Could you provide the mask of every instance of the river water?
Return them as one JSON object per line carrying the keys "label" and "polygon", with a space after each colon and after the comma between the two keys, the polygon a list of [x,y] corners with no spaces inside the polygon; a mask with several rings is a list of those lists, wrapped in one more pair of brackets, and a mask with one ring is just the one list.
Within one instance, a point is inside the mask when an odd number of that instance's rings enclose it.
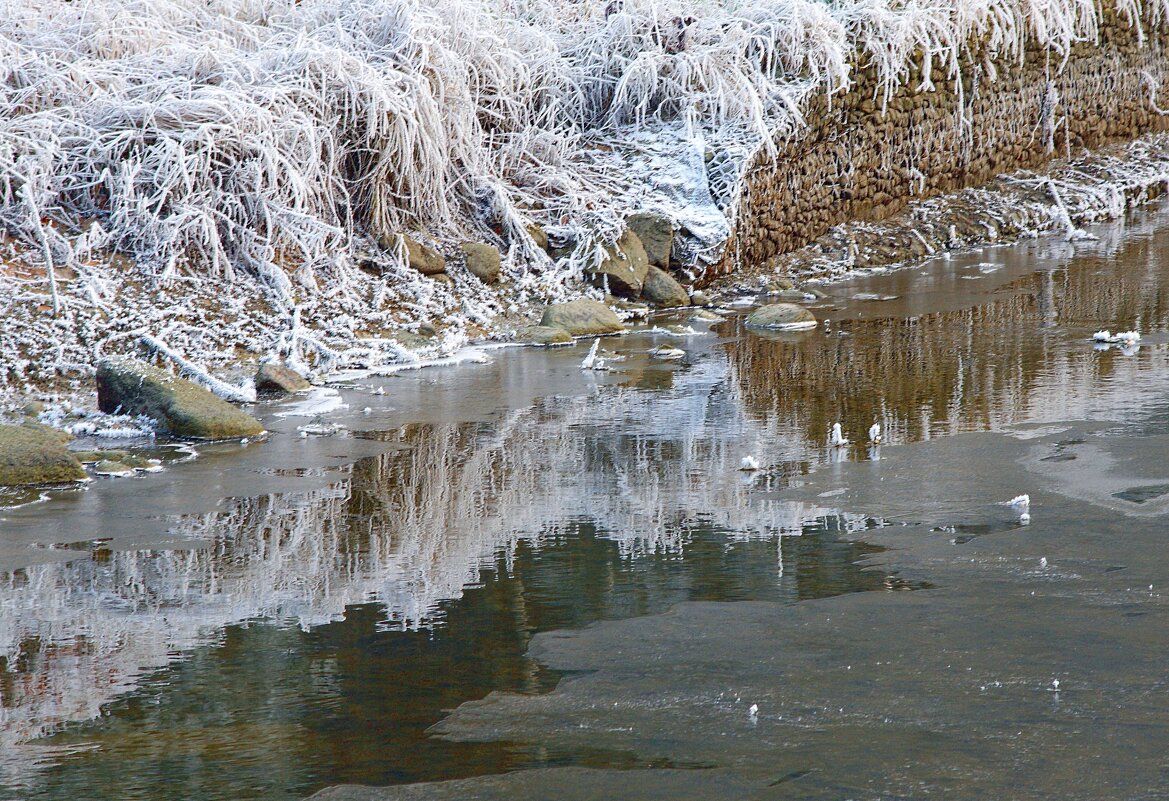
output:
{"label": "river water", "polygon": [[[578,369],[589,342],[565,350],[488,350],[490,361],[361,380],[342,388],[341,435],[301,439],[278,403],[260,409],[273,436],[265,443],[208,446],[160,474],[108,482],[0,513],[0,799],[364,799],[791,798],[1148,799],[1169,797],[1169,604],[1169,472],[1169,217],[1155,210],[1096,230],[1098,242],[1031,241],[832,285],[816,313],[828,323],[809,333],[757,335],[741,326],[746,304],[713,325],[676,316],[652,322],[692,327],[692,336],[645,330],[603,344],[626,357],[604,373]],[[1141,330],[1139,349],[1095,348],[1088,338],[1098,328]],[[688,351],[679,362],[655,362],[646,351],[663,342]],[[1025,492],[1031,497],[1029,526],[1004,501]],[[854,443],[829,449],[828,428],[839,420]],[[879,420],[884,443],[870,447],[864,432]],[[746,454],[761,462],[757,473],[737,469]]]}

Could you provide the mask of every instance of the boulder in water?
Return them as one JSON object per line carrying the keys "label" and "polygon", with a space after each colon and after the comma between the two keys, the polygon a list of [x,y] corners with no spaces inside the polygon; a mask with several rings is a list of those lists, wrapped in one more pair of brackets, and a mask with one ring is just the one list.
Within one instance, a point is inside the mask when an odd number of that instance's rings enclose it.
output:
{"label": "boulder in water", "polygon": [[572,337],[564,328],[539,325],[540,326],[530,326],[517,330],[515,336],[516,341],[528,344],[542,346],[550,346],[570,344],[574,341]]}
{"label": "boulder in water", "polygon": [[573,336],[599,335],[623,332],[624,327],[614,312],[602,303],[588,299],[580,299],[571,302],[551,305],[545,309],[540,325],[561,328]]}
{"label": "boulder in water", "polygon": [[650,266],[647,272],[642,291],[642,298],[657,306],[666,308],[681,307],[690,305],[690,297],[682,285],[667,272],[655,266]]}
{"label": "boulder in water", "polygon": [[0,485],[21,486],[67,483],[85,479],[86,475],[81,463],[63,444],[61,433],[43,426],[23,425],[0,425]]}
{"label": "boulder in water", "polygon": [[153,418],[163,430],[176,436],[200,439],[230,439],[255,436],[264,432],[258,420],[197,385],[142,362],[127,359],[103,361],[97,370],[98,405],[103,412],[143,415]]}
{"label": "boulder in water", "polygon": [[256,390],[260,393],[277,394],[285,395],[308,390],[311,386],[301,375],[285,365],[278,362],[265,362],[260,367],[254,380]]}
{"label": "boulder in water", "polygon": [[801,306],[791,303],[777,303],[760,307],[748,316],[746,323],[747,327],[783,330],[799,330],[813,328],[817,325],[817,321],[812,312]]}

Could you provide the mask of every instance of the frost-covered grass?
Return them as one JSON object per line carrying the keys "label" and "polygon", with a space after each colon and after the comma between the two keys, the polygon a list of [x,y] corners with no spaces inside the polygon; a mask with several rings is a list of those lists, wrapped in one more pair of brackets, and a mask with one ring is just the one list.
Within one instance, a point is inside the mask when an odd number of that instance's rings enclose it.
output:
{"label": "frost-covered grass", "polygon": [[[1006,57],[1020,58],[1028,36],[1062,57],[1074,43],[1098,36],[1098,0],[745,0],[110,0],[4,0],[0,17],[0,221],[40,274],[14,286],[56,316],[100,314],[109,293],[111,252],[129,257],[133,277],[180,300],[223,281],[264,294],[279,322],[258,332],[260,348],[314,346],[295,335],[296,308],[325,303],[334,322],[395,304],[477,321],[500,313],[499,303],[473,287],[459,301],[402,268],[397,251],[378,246],[400,230],[420,230],[442,242],[474,237],[501,246],[514,295],[556,296],[633,208],[658,207],[696,235],[693,257],[718,246],[747,156],[776,131],[798,131],[807,98],[847,87],[854,53],[875,65],[885,94],[907,79],[915,56],[955,71],[976,39]],[[579,244],[573,257],[554,266],[526,229],[532,222]],[[1136,25],[1160,22],[1169,0],[1121,0],[1120,9]],[[387,269],[386,278],[371,282],[355,268],[359,258]]]}

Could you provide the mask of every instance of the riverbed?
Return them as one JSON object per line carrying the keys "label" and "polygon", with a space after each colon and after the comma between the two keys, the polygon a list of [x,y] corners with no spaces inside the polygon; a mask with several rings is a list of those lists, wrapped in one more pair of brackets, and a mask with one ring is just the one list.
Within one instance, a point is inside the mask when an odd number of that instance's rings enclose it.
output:
{"label": "riverbed", "polygon": [[[192,799],[595,798],[1159,798],[1169,794],[1169,675],[1165,667],[1169,416],[1169,211],[1158,209],[1091,230],[1096,241],[1044,239],[968,252],[826,286],[814,332],[756,333],[742,326],[755,298],[729,304],[720,322],[666,314],[602,346],[613,352],[606,372],[579,369],[591,341],[560,349],[502,348],[487,351],[488,363],[438,367],[342,384],[337,435],[301,437],[286,404],[260,405],[268,441],[207,446],[161,473],[108,482],[0,513],[0,799]],[[1094,346],[1090,336],[1099,329],[1142,331],[1140,347]],[[656,361],[648,351],[663,343],[687,351],[679,361]],[[1008,500],[1029,494],[1029,522]],[[835,421],[852,442],[828,446]],[[871,424],[882,424],[882,442],[867,441]],[[761,469],[738,469],[748,455]]]}

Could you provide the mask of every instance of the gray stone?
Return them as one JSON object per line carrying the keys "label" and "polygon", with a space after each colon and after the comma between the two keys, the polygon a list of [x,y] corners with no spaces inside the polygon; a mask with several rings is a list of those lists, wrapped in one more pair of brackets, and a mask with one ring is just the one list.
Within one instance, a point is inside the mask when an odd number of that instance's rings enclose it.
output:
{"label": "gray stone", "polygon": [[598,335],[621,332],[625,328],[612,310],[598,301],[587,299],[580,299],[571,302],[551,305],[545,309],[540,325],[563,329],[573,336]]}
{"label": "gray stone", "polygon": [[573,337],[563,328],[539,325],[522,328],[517,330],[515,336],[515,341],[540,346],[553,346],[573,343]]}
{"label": "gray stone", "polygon": [[86,478],[85,472],[77,458],[65,447],[59,435],[46,432],[44,426],[20,425],[0,425],[0,485],[25,486],[73,482]]}
{"label": "gray stone", "polygon": [[156,420],[163,430],[176,436],[203,439],[229,439],[254,436],[263,433],[263,427],[258,420],[197,385],[142,362],[127,360],[107,360],[98,365],[97,374],[98,404],[102,412],[146,415]]}
{"label": "gray stone", "polygon": [[749,315],[746,321],[746,326],[756,328],[785,329],[795,330],[814,327],[817,323],[815,316],[810,311],[803,307],[792,303],[778,303],[761,307]]}
{"label": "gray stone", "polygon": [[627,225],[639,238],[645,250],[649,264],[665,270],[669,268],[674,232],[672,221],[664,215],[651,212],[639,212],[627,218]]}
{"label": "gray stone", "polygon": [[649,266],[645,250],[636,234],[627,229],[615,244],[605,248],[605,257],[600,264],[588,270],[597,286],[608,285],[608,291],[635,297],[640,294]]}
{"label": "gray stone", "polygon": [[681,307],[690,305],[690,298],[684,287],[669,274],[655,266],[650,266],[647,272],[642,291],[642,298],[657,306],[666,308]]}
{"label": "gray stone", "polygon": [[499,250],[492,245],[472,242],[465,242],[460,247],[464,255],[467,269],[484,283],[493,284],[500,278],[500,272],[501,256]]}
{"label": "gray stone", "polygon": [[283,364],[276,362],[267,362],[261,365],[255,377],[254,381],[257,392],[276,394],[291,394],[309,389],[311,384],[292,369]]}

